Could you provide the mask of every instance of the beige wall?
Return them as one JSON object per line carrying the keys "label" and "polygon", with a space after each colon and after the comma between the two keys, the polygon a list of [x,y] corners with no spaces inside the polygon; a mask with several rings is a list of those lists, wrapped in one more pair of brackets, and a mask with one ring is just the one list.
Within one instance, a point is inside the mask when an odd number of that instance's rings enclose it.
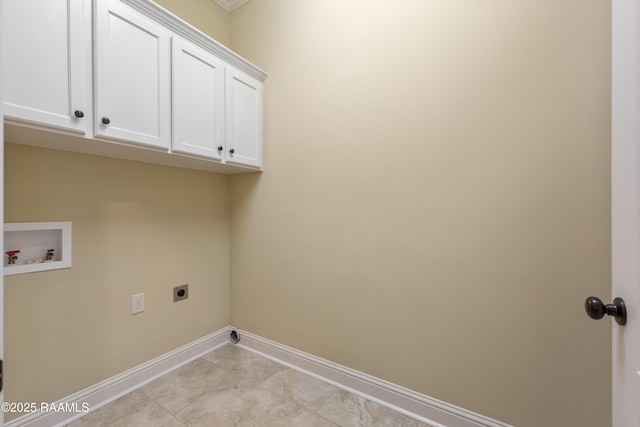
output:
{"label": "beige wall", "polygon": [[175,14],[185,21],[222,44],[228,47],[230,43],[230,18],[228,13],[223,9],[213,0],[155,0],[158,4]]}
{"label": "beige wall", "polygon": [[[5,400],[11,402],[51,402],[87,387],[224,327],[229,324],[229,239],[227,177],[223,175],[7,144],[5,170],[5,222],[72,221],[73,265],[70,269],[5,277]],[[146,300],[146,312],[131,316],[131,295],[143,292]],[[172,287],[189,283],[189,300],[172,303]],[[6,414],[8,420],[16,414]]]}
{"label": "beige wall", "polygon": [[605,426],[610,424],[610,322],[594,322],[585,316],[582,303],[587,295],[610,295],[610,86],[610,3],[598,0],[458,1],[306,0],[254,0],[231,14],[231,48],[268,72],[265,88],[265,164],[263,174],[231,177],[231,316],[233,325],[491,417],[520,426]]}

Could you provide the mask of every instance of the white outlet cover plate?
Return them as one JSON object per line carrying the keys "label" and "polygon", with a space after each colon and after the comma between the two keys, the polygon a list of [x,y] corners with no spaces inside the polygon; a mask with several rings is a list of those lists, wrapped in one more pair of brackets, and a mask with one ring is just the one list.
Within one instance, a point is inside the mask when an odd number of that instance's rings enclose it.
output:
{"label": "white outlet cover plate", "polygon": [[135,314],[139,313],[144,312],[145,308],[144,297],[144,293],[142,293],[138,294],[132,295],[131,306],[131,314]]}

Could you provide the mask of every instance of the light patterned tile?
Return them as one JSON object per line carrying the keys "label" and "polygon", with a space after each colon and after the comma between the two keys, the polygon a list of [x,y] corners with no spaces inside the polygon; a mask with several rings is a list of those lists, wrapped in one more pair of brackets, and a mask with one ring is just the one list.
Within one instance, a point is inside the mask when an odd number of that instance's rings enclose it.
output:
{"label": "light patterned tile", "polygon": [[142,393],[155,401],[171,413],[174,414],[201,396],[209,390],[209,379],[218,374],[213,372],[220,370],[214,364],[202,359],[197,359],[140,388]]}
{"label": "light patterned tile", "polygon": [[433,427],[428,424],[422,423],[418,421],[408,417],[406,417],[406,419],[402,427]]}
{"label": "light patterned tile", "polygon": [[70,423],[65,426],[70,427],[85,427],[89,426],[85,420],[86,416],[85,416]]}
{"label": "light patterned tile", "polygon": [[70,424],[71,427],[133,426],[176,427],[223,426],[258,427],[303,427],[372,426],[425,427],[429,426],[277,363],[235,345],[226,345],[101,408]]}
{"label": "light patterned tile", "polygon": [[89,425],[99,427],[110,425],[112,421],[121,417],[133,411],[138,407],[148,401],[148,398],[143,394],[138,391],[134,391],[100,408],[73,422],[68,426],[77,427]]}
{"label": "light patterned tile", "polygon": [[124,396],[116,401],[85,416],[69,425],[71,427],[83,427],[87,426],[96,427],[111,426],[116,425],[123,427],[153,426],[162,427],[184,427],[184,425],[156,403],[148,399],[139,392],[135,391]]}
{"label": "light patterned tile", "polygon": [[218,369],[211,374],[208,379],[209,389],[211,391],[237,388],[256,387],[274,374],[287,368],[282,365],[254,353],[233,345],[229,345],[203,356],[203,359],[215,364]]}
{"label": "light patterned tile", "polygon": [[320,415],[341,426],[348,427],[382,426],[395,427],[403,427],[407,417],[383,406],[342,390],[337,393],[332,394],[317,412]]}
{"label": "light patterned tile", "polygon": [[266,416],[255,419],[252,427],[337,427],[337,425],[322,417],[309,411],[300,405],[287,401],[283,401],[269,412]]}
{"label": "light patterned tile", "polygon": [[194,402],[176,414],[176,418],[189,427],[232,426],[252,427],[257,419],[266,416],[271,409],[281,404],[283,400],[267,390],[257,389],[237,388],[210,392],[202,396]]}
{"label": "light patterned tile", "polygon": [[202,358],[212,363],[217,364],[226,360],[233,359],[237,357],[239,352],[244,350],[232,344],[227,344],[202,356]]}
{"label": "light patterned tile", "polygon": [[287,368],[276,373],[264,382],[260,386],[290,401],[300,404],[310,411],[315,412],[333,395],[340,392],[338,388],[292,369]]}
{"label": "light patterned tile", "polygon": [[147,402],[133,412],[119,418],[115,424],[119,427],[138,427],[143,426],[166,427],[186,427],[182,423],[175,418],[155,402]]}

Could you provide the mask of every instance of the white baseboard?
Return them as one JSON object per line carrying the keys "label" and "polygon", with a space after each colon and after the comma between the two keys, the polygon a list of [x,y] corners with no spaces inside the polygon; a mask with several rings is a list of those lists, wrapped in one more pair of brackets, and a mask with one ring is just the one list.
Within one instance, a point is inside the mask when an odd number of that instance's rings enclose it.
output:
{"label": "white baseboard", "polygon": [[55,402],[56,407],[63,406],[81,409],[77,412],[38,412],[30,413],[6,423],[4,427],[41,427],[62,426],[87,414],[81,411],[83,404],[91,411],[99,408],[173,370],[229,342],[230,327],[226,327],[149,361]]}
{"label": "white baseboard", "polygon": [[240,341],[237,345],[321,380],[394,410],[422,422],[438,427],[512,427],[512,426],[413,391],[363,373],[261,337],[239,329]]}
{"label": "white baseboard", "polygon": [[[421,422],[438,427],[513,427],[503,423],[399,386],[363,373],[244,331],[238,330],[241,340],[237,345],[280,363],[406,415]],[[91,412],[179,367],[217,348],[229,343],[230,332],[237,329],[229,326],[219,330],[106,380],[59,400],[55,403],[56,407],[79,408],[88,407]],[[62,412],[36,412],[24,415],[5,424],[5,427],[61,427],[85,415],[85,412]]]}

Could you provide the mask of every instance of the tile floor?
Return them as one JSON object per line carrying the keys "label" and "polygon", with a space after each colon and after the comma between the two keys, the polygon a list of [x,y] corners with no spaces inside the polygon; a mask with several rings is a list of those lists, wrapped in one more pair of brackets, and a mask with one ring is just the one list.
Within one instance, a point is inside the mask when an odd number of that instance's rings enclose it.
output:
{"label": "tile floor", "polygon": [[429,427],[403,415],[277,363],[234,345],[225,345],[85,416],[71,423],[68,427],[129,426],[177,427],[216,426],[305,427],[370,426]]}

